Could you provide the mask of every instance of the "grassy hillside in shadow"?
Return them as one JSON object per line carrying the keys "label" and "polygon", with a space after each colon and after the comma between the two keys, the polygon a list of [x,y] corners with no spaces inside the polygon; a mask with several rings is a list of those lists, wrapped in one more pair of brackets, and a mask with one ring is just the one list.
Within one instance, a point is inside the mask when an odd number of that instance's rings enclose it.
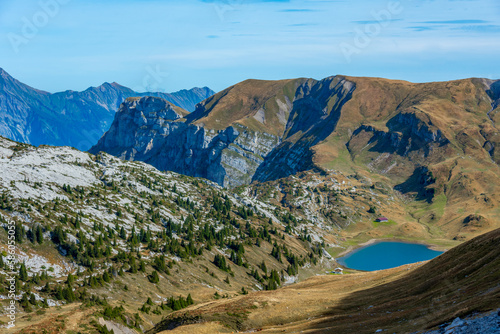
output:
{"label": "grassy hillside in shadow", "polygon": [[300,283],[275,291],[258,292],[228,300],[210,302],[171,314],[148,333],[157,333],[167,329],[175,329],[171,333],[202,332],[210,328],[210,332],[222,332],[258,330],[267,333],[326,333],[339,332],[372,333],[380,328],[388,332],[405,333],[428,329],[459,316],[486,311],[500,307],[500,228],[458,246],[429,262],[409,265],[387,270],[346,275],[333,275],[317,276]]}

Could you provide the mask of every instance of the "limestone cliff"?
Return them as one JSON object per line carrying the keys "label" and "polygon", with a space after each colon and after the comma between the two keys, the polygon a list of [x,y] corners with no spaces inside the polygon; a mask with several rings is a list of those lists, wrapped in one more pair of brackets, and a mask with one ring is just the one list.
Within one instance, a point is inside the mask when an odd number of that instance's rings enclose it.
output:
{"label": "limestone cliff", "polygon": [[256,132],[237,124],[230,126],[223,130],[207,129],[200,125],[183,122],[180,118],[186,115],[185,111],[160,98],[151,97],[129,98],[121,106],[110,129],[97,145],[91,149],[91,152],[105,151],[127,160],[138,160],[147,162],[162,170],[176,171],[185,174],[209,179],[226,186],[234,186],[250,182],[253,174],[269,151],[279,143],[279,138],[270,134]]}
{"label": "limestone cliff", "polygon": [[[313,167],[311,147],[325,138],[332,132],[340,116],[341,107],[349,98],[354,88],[354,84],[340,77],[331,77],[321,81],[307,80],[285,81],[273,87],[274,92],[268,96],[253,97],[245,109],[245,96],[231,92],[242,88],[236,86],[201,103],[193,113],[189,115],[162,99],[153,97],[129,98],[121,106],[110,129],[90,152],[105,151],[125,159],[145,161],[162,170],[168,170],[209,179],[229,188],[257,180],[265,180],[288,175]],[[227,109],[216,105],[234,97],[241,99],[242,110],[226,115]],[[261,84],[265,86],[266,82],[248,81],[249,85]]]}

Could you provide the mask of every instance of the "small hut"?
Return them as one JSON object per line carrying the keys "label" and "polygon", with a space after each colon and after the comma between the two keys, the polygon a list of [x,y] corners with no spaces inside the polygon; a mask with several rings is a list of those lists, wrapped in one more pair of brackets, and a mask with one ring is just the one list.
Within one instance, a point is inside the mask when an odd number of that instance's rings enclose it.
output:
{"label": "small hut", "polygon": [[335,269],[334,272],[336,274],[343,274],[343,269],[339,267]]}

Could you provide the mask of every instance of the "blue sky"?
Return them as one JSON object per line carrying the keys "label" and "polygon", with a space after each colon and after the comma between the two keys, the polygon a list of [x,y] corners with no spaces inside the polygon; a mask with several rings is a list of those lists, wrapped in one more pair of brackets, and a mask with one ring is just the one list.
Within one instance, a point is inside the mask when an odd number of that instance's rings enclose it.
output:
{"label": "blue sky", "polygon": [[319,79],[336,74],[382,77],[420,82],[476,77],[500,78],[500,0],[407,0],[395,1],[361,0],[260,1],[256,0],[109,0],[105,1],[89,0],[1,0],[0,5],[0,66],[16,78],[34,87],[52,92],[69,89],[79,90],[113,81],[140,91],[155,90],[168,92],[196,86],[208,86],[217,91],[248,78],[273,79],[308,77]]}

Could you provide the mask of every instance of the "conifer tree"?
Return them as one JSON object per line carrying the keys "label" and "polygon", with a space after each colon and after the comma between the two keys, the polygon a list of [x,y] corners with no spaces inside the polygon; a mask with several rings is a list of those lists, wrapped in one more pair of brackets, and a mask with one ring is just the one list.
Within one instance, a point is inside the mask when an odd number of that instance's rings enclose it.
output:
{"label": "conifer tree", "polygon": [[73,284],[74,280],[75,280],[73,275],[70,272],[67,277],[67,281],[66,282],[68,286],[71,286]]}
{"label": "conifer tree", "polygon": [[28,280],[28,276],[26,267],[24,262],[23,262],[20,267],[19,274],[19,279],[22,281],[26,282]]}
{"label": "conifer tree", "polygon": [[25,230],[21,223],[16,223],[15,226],[15,241],[18,243],[22,243],[24,238],[25,232]]}
{"label": "conifer tree", "polygon": [[43,242],[43,233],[42,229],[40,225],[36,225],[38,226],[35,229],[35,239],[38,244],[42,244]]}
{"label": "conifer tree", "polygon": [[194,302],[191,296],[191,294],[188,294],[187,298],[186,300],[188,305],[190,305],[194,304]]}
{"label": "conifer tree", "polygon": [[150,282],[155,284],[159,282],[159,276],[157,271],[153,271],[151,275],[148,277]]}

